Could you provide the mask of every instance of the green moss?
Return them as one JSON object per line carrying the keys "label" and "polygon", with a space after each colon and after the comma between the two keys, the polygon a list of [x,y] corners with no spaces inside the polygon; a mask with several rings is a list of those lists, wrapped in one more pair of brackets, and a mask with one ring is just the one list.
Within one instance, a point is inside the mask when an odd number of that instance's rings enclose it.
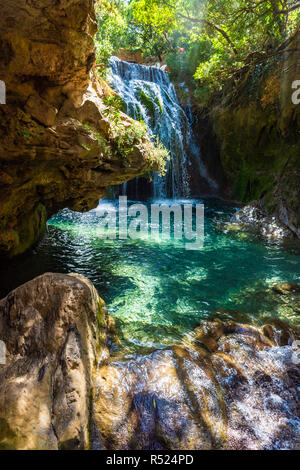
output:
{"label": "green moss", "polygon": [[[107,139],[98,132],[90,125],[86,123],[85,123],[81,125],[92,134],[95,139],[97,139],[100,145],[103,149],[108,155],[111,155],[111,148]],[[84,148],[89,151],[90,149],[89,147],[82,143],[79,144]]]}
{"label": "green moss", "polygon": [[156,102],[159,108],[160,112],[160,114],[163,114],[163,107],[158,97],[156,97]]}
{"label": "green moss", "polygon": [[23,128],[21,128],[17,127],[17,131],[19,136],[26,138],[28,140],[32,139],[31,138],[31,136],[27,129]]}
{"label": "green moss", "polygon": [[81,125],[83,126],[83,127],[92,133],[94,137],[98,140],[102,141],[103,139],[105,140],[92,126],[86,123],[85,123]]}
{"label": "green moss", "polygon": [[218,109],[213,117],[214,121],[214,128],[221,147],[221,161],[231,189],[233,198],[244,203],[248,203],[255,200],[263,200],[265,207],[270,214],[279,213],[282,204],[288,209],[290,221],[295,225],[299,227],[300,202],[298,193],[300,165],[299,156],[300,152],[299,143],[293,124],[284,124],[285,133],[282,132],[280,116],[268,109],[264,109],[255,101],[248,104],[244,102]]}
{"label": "green moss", "polygon": [[113,96],[108,96],[104,97],[103,101],[107,106],[112,107],[125,113],[127,109],[127,106],[125,102],[120,96],[116,95],[111,95]]}
{"label": "green moss", "polygon": [[149,113],[150,115],[154,116],[156,108],[154,103],[150,97],[142,90],[140,88],[139,93],[139,99],[140,101],[145,107]]}
{"label": "green moss", "polygon": [[0,450],[13,450],[15,449],[14,442],[16,435],[12,429],[10,427],[8,423],[5,419],[1,418],[0,419]]}
{"label": "green moss", "polygon": [[47,217],[47,212],[45,206],[40,203],[33,208],[32,212],[21,217],[20,222],[18,228],[18,237],[17,242],[14,247],[13,251],[9,253],[9,256],[12,257],[23,253],[35,243],[38,241],[46,229]]}

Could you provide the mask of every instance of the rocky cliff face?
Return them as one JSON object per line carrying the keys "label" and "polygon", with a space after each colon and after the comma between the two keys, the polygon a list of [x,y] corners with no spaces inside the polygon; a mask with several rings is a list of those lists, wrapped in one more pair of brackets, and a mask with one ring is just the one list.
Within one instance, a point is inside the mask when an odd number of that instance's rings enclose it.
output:
{"label": "rocky cliff face", "polygon": [[297,32],[283,54],[283,51],[254,66],[244,67],[236,77],[227,84],[220,95],[216,96],[212,108],[208,110],[211,133],[210,138],[216,140],[219,150],[221,164],[226,176],[227,194],[236,200],[246,203],[257,201],[254,207],[258,207],[264,219],[274,216],[279,223],[289,230],[291,234],[300,238],[300,198],[299,194],[300,174],[300,106],[292,103],[292,94],[296,91],[292,87],[293,81],[300,80],[300,31]]}
{"label": "rocky cliff face", "polygon": [[143,129],[122,113],[116,114],[103,103],[107,90],[95,77],[94,69],[95,61],[93,37],[97,27],[92,0],[60,0],[55,3],[51,0],[13,0],[1,4],[0,31],[0,80],[5,81],[7,93],[6,105],[0,105],[0,252],[11,256],[23,252],[37,240],[45,229],[47,218],[64,207],[79,211],[85,211],[94,208],[105,193],[108,186],[128,180],[151,169],[158,169],[158,158],[153,145]]}

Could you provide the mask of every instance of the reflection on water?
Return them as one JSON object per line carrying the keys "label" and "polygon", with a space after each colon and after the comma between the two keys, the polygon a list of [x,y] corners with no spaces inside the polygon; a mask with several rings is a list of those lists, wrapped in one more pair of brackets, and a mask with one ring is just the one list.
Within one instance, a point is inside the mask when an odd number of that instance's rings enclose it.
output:
{"label": "reflection on water", "polygon": [[137,240],[103,240],[99,238],[99,214],[97,210],[82,214],[64,210],[49,221],[48,232],[38,246],[25,256],[1,265],[1,297],[17,286],[43,272],[76,272],[87,276],[94,284],[108,305],[111,314],[115,317],[120,334],[127,345],[133,348],[161,347],[175,342],[205,319],[220,318],[225,319],[232,318],[238,321],[260,323],[268,316],[279,317],[294,323],[299,319],[300,305],[273,292],[271,286],[283,282],[300,282],[300,243],[288,244],[259,240],[252,235],[247,237],[244,233],[224,234],[215,230],[214,218],[227,220],[236,208],[217,200],[209,199],[205,201],[206,212],[204,248],[200,251],[186,251],[184,241],[165,240],[161,242],[143,237]]}

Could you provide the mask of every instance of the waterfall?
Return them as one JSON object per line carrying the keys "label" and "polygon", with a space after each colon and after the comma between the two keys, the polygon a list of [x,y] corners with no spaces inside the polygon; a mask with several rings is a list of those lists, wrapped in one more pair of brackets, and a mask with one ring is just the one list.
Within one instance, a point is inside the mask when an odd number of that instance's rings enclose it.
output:
{"label": "waterfall", "polygon": [[109,78],[112,88],[119,94],[126,104],[128,115],[137,120],[143,120],[148,127],[150,135],[158,137],[170,153],[171,157],[167,165],[167,174],[162,178],[158,174],[154,175],[152,194],[154,198],[169,198],[187,197],[191,195],[190,182],[192,174],[195,170],[199,173],[199,182],[205,180],[206,186],[215,192],[217,184],[208,177],[205,166],[201,160],[200,151],[197,145],[193,134],[191,121],[179,103],[174,86],[169,79],[168,73],[156,68],[122,61],[113,56],[110,61],[110,71]]}

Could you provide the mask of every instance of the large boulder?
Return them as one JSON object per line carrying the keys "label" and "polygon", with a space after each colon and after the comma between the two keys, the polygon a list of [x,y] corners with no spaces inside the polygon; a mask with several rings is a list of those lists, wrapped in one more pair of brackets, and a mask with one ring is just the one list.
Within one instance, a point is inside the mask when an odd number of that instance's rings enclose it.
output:
{"label": "large boulder", "polygon": [[6,346],[6,364],[0,364],[0,449],[84,449],[89,446],[90,408],[90,400],[92,393],[92,375],[99,359],[108,355],[105,345],[108,320],[106,308],[92,284],[85,277],[75,274],[68,275],[47,273],[23,285],[10,293],[7,297],[0,301],[0,338]]}

